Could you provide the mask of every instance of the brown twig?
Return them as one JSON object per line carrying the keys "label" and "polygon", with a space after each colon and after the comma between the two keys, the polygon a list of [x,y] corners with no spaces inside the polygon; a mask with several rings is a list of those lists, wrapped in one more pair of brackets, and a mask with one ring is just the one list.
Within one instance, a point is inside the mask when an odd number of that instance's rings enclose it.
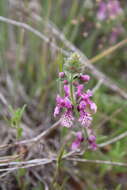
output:
{"label": "brown twig", "polygon": [[[15,167],[7,168],[0,169],[0,172],[8,171],[12,171],[12,172],[19,169],[20,168],[28,168],[32,167],[39,166],[51,163],[54,161],[56,161],[56,158],[45,158],[41,159],[36,159],[25,161],[21,162],[23,161],[17,162],[19,161],[15,162],[12,162],[0,164],[0,167],[8,167],[13,166]],[[79,162],[85,162],[90,163],[103,164],[117,166],[126,166],[127,168],[127,163],[118,162],[101,160],[92,160],[77,158],[73,158],[66,156],[64,156],[63,159],[65,160]]]}
{"label": "brown twig", "polygon": [[67,160],[78,162],[82,162],[85,163],[85,162],[90,163],[103,164],[109,165],[120,166],[126,166],[127,168],[127,163],[117,162],[112,161],[98,160],[90,160],[86,159],[74,158],[67,158]]}
{"label": "brown twig", "polygon": [[127,131],[123,133],[105,142],[97,145],[99,146],[97,147],[101,147],[99,148],[106,146],[110,144],[112,144],[126,137],[127,137]]}

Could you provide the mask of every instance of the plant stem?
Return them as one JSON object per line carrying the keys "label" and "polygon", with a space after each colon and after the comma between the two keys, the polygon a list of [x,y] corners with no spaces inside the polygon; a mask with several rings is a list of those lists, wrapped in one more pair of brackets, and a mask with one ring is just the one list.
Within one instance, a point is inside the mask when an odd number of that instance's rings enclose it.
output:
{"label": "plant stem", "polygon": [[59,174],[61,161],[62,161],[62,157],[64,153],[65,147],[65,142],[60,149],[60,153],[59,151],[56,162],[56,168],[53,180],[52,184],[53,184],[54,189],[57,189],[55,188],[60,185],[58,183],[57,180]]}
{"label": "plant stem", "polygon": [[71,77],[70,88],[70,94],[71,100],[73,105],[75,105],[75,103],[73,93],[73,83],[72,85],[73,79],[73,75],[71,73]]}

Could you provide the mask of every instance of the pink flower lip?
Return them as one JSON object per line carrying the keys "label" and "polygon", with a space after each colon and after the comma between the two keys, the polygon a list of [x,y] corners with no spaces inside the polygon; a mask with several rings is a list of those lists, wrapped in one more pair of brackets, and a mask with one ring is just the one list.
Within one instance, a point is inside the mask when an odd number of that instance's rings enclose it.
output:
{"label": "pink flower lip", "polygon": [[56,106],[54,112],[54,116],[55,118],[58,114],[59,116],[60,111],[60,107]]}
{"label": "pink flower lip", "polygon": [[76,150],[76,149],[80,148],[81,143],[84,141],[84,136],[83,138],[82,131],[81,133],[80,131],[76,133],[76,138],[74,142],[72,143],[71,148],[72,150]]}
{"label": "pink flower lip", "polygon": [[72,109],[72,105],[70,100],[66,97],[65,100],[65,107],[68,109]]}
{"label": "pink flower lip", "polygon": [[102,20],[101,21],[106,19],[107,15],[107,6],[105,2],[100,2],[99,7],[99,11],[98,9],[97,16],[98,20]]}
{"label": "pink flower lip", "polygon": [[80,142],[78,141],[74,141],[71,146],[71,149],[74,150],[78,149],[80,146]]}
{"label": "pink flower lip", "polygon": [[56,99],[57,105],[58,107],[62,108],[66,107],[65,108],[71,109],[72,107],[71,101],[70,101],[68,97],[65,97],[63,98],[58,95],[57,95]]}
{"label": "pink flower lip", "polygon": [[85,111],[84,110],[86,107],[86,102],[82,100],[83,101],[80,101],[79,105],[78,109],[79,107],[79,110]]}
{"label": "pink flower lip", "polygon": [[72,127],[73,122],[74,118],[72,114],[72,111],[70,110],[68,110],[62,115],[61,120],[61,125],[68,128]]}
{"label": "pink flower lip", "polygon": [[84,85],[80,84],[82,85],[78,85],[77,87],[77,91],[76,94],[79,98],[83,93],[83,91]]}
{"label": "pink flower lip", "polygon": [[88,139],[90,140],[88,141],[95,142],[96,138],[94,135],[90,135]]}
{"label": "pink flower lip", "polygon": [[95,151],[96,149],[97,151],[97,144],[96,143],[92,143],[90,146],[91,149]]}
{"label": "pink flower lip", "polygon": [[95,103],[94,102],[90,102],[90,108],[92,112],[93,110],[93,113],[96,113],[97,109],[97,107]]}
{"label": "pink flower lip", "polygon": [[83,127],[87,127],[86,128],[90,126],[92,121],[92,118],[90,114],[86,112],[82,111],[80,111],[80,116],[79,121]]}
{"label": "pink flower lip", "polygon": [[87,92],[82,94],[83,95],[81,95],[83,100],[88,101],[89,101],[89,99],[93,94],[91,90],[87,90]]}
{"label": "pink flower lip", "polygon": [[84,138],[81,132],[77,132],[76,135],[76,136],[79,141],[83,141],[84,139]]}

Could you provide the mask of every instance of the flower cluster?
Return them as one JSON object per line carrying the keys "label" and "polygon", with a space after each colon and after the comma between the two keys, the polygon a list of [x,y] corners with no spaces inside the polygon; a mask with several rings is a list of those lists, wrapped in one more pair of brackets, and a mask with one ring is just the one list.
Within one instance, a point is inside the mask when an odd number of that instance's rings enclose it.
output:
{"label": "flower cluster", "polygon": [[114,19],[118,16],[121,15],[121,14],[123,11],[118,0],[108,0],[108,2],[100,1],[99,6],[98,12],[97,13],[97,17],[99,20]]}
{"label": "flower cluster", "polygon": [[[75,73],[78,72],[74,70],[78,70],[79,65],[80,66],[77,54],[72,54],[70,58],[69,57],[69,61],[71,60],[66,66],[67,70],[65,69],[64,68],[64,72],[60,72],[59,75],[59,81],[62,83],[63,87],[63,96],[57,95],[56,100],[56,106],[54,112],[54,117],[61,115],[61,125],[65,127],[70,128],[74,125],[74,121],[78,121],[81,127],[81,131],[77,132],[75,141],[72,144],[72,149],[76,149],[80,147],[81,142],[85,141],[85,137],[83,137],[83,133],[87,134],[86,138],[89,145],[94,151],[97,147],[96,142],[96,138],[91,127],[92,118],[92,114],[96,113],[97,109],[97,107],[95,103],[91,100],[92,94],[91,90],[84,91],[84,83],[86,83],[90,80],[90,76],[79,73]],[[72,68],[73,68],[73,72],[70,72]],[[75,59],[75,58],[76,56],[76,60],[72,60]],[[76,69],[75,69],[75,65],[76,65]],[[67,62],[68,63],[68,59]]]}

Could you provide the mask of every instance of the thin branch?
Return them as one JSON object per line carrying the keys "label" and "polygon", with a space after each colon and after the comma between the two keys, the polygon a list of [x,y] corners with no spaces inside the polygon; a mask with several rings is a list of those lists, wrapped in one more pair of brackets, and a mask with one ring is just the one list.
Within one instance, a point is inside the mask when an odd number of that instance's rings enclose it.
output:
{"label": "thin branch", "polygon": [[[22,162],[17,162],[17,164],[11,163],[11,162],[7,164],[10,165],[16,165],[16,167],[8,168],[6,168],[0,169],[0,172],[9,171],[13,171],[17,170],[21,168],[31,168],[32,167],[44,165],[49,163],[53,162],[53,159],[43,159],[38,162],[38,161],[28,164],[25,164],[25,161],[24,163]],[[32,160],[28,161],[31,162],[31,161]]]}
{"label": "thin branch", "polygon": [[4,163],[0,163],[0,167],[4,167],[7,166],[5,167],[13,166],[17,166],[15,167],[19,166],[23,166],[27,165],[36,164],[43,163],[41,164],[45,163],[49,163],[47,162],[52,161],[56,159],[52,159],[44,158],[42,159],[34,159],[26,161],[19,161]]}
{"label": "thin branch", "polygon": [[8,171],[0,175],[0,181],[1,179],[2,178],[10,174],[11,172],[12,174],[12,171]]}
{"label": "thin branch", "polygon": [[81,162],[93,163],[100,164],[112,165],[117,166],[126,166],[127,168],[127,163],[117,162],[111,161],[97,160],[90,160],[86,159],[74,158],[68,158],[66,159],[70,161]]}
{"label": "thin branch", "polygon": [[[13,162],[0,164],[0,167],[6,167],[13,166],[15,167],[7,168],[0,169],[0,172],[9,171],[11,172],[12,170],[12,172],[21,168],[28,168],[32,167],[39,166],[51,163],[54,161],[56,161],[56,158],[47,159],[43,158],[45,159],[35,159],[27,161],[21,162],[23,161],[17,162]],[[85,162],[89,163],[104,164],[108,165],[121,166],[126,166],[127,168],[127,163],[117,162],[112,161],[98,160],[93,160],[83,159],[77,158],[63,157],[64,160],[79,162]]]}
{"label": "thin branch", "polygon": [[99,80],[96,85],[92,90],[93,95],[100,87],[102,83],[102,80]]}
{"label": "thin branch", "polygon": [[98,144],[98,147],[103,147],[116,142],[126,137],[127,137],[127,131],[113,138],[112,139],[100,144]]}
{"label": "thin branch", "polygon": [[19,154],[15,155],[9,156],[4,156],[0,158],[0,163],[7,163],[22,157],[23,155],[24,154],[20,155],[22,154],[17,155]]}

